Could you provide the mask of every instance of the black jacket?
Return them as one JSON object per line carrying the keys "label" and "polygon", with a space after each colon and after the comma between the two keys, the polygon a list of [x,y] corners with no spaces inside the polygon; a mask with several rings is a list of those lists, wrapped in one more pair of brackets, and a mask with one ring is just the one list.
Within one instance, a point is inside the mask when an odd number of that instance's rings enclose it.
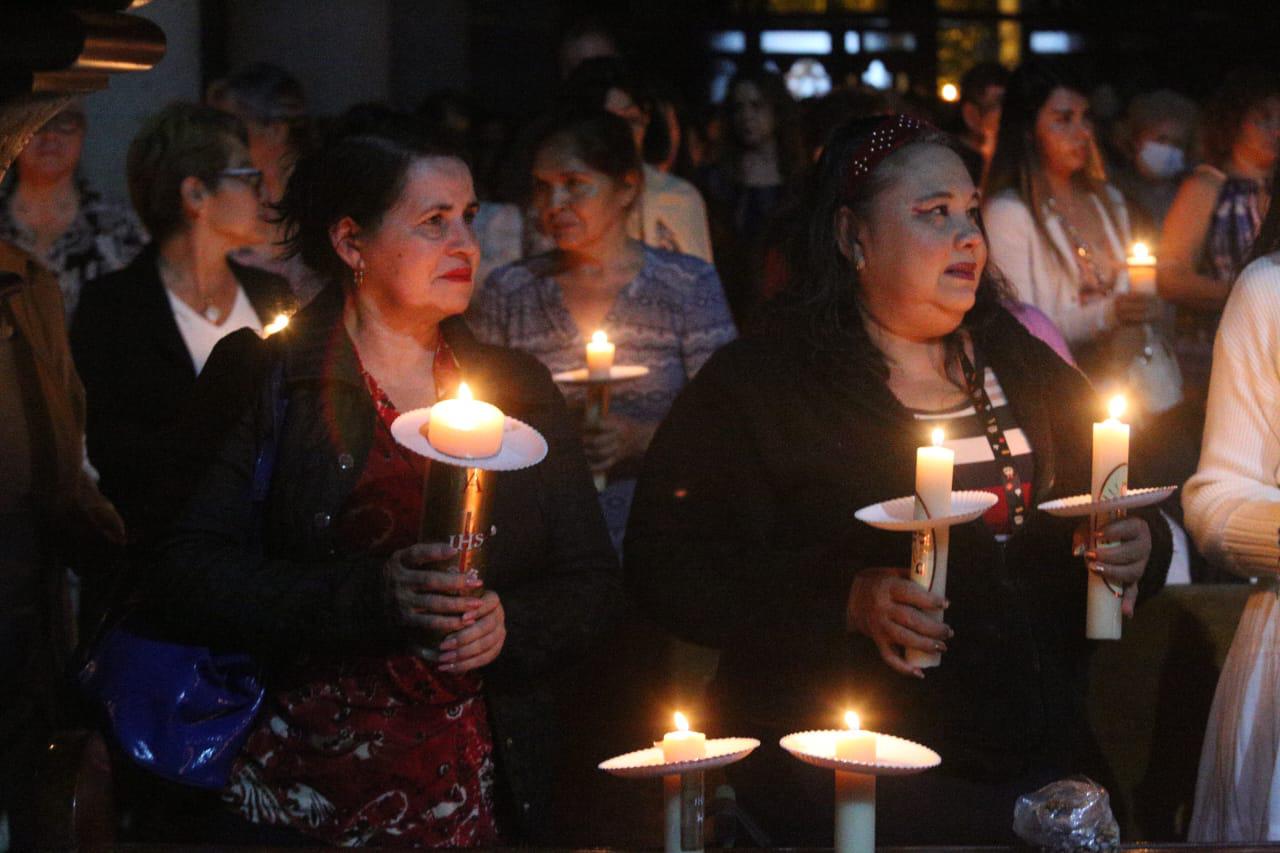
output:
{"label": "black jacket", "polygon": [[[156,476],[163,468],[157,461],[168,456],[161,446],[187,401],[198,376],[183,341],[157,269],[157,249],[150,245],[129,266],[86,284],[70,333],[73,357],[85,387],[87,401],[86,440],[90,460],[100,473],[102,491],[117,505],[134,538],[152,508],[145,506]],[[287,283],[282,277],[230,264],[263,323],[295,304]]]}
{"label": "black jacket", "polygon": [[[860,568],[909,565],[910,534],[878,531],[855,520],[854,512],[864,505],[912,493],[921,428],[871,369],[838,368],[813,356],[795,335],[776,334],[737,341],[717,353],[678,398],[650,448],[635,497],[625,547],[628,587],[652,616],[680,636],[723,651],[714,687],[722,726],[755,736],[838,725],[842,707],[859,708],[871,727],[931,745],[943,755],[943,772],[994,783],[1073,764],[1084,731],[1083,690],[1089,644],[1083,639],[1086,571],[1070,550],[1074,523],[1031,510],[1024,528],[1002,545],[978,522],[951,531],[946,621],[956,632],[940,665],[922,681],[897,675],[882,662],[871,640],[845,631],[845,613],[851,581]],[[1098,404],[1087,381],[1003,311],[975,344],[980,359],[993,367],[1035,454],[1034,506],[1044,500],[1090,490],[1091,432]],[[1142,585],[1146,594],[1162,586],[1170,555],[1169,529],[1154,510],[1146,513],[1155,546]]]}
{"label": "black jacket", "polygon": [[[222,359],[219,350],[252,349],[254,340],[242,332],[221,341],[209,363],[255,365],[257,393],[212,460],[170,537],[162,543],[150,598],[164,624],[179,637],[243,649],[269,664],[307,652],[393,651],[405,645],[383,586],[382,558],[339,551],[334,525],[346,499],[359,479],[373,442],[377,414],[362,379],[355,351],[343,327],[341,289],[332,286],[296,317],[288,330],[261,344],[259,358]],[[590,647],[611,623],[620,595],[619,572],[576,433],[562,397],[544,367],[527,355],[477,343],[460,318],[450,318],[441,327],[465,374],[498,407],[538,429],[549,442],[549,456],[535,468],[497,474],[494,512],[499,534],[488,543],[487,585],[502,597],[508,635],[501,656],[482,672],[501,776],[522,839],[545,838],[556,733],[550,681]],[[274,357],[282,358],[287,411],[280,433],[270,493],[261,512],[261,542],[257,545],[249,488],[255,457],[269,436],[272,411],[268,377]],[[226,382],[224,388],[246,387],[250,383]]]}

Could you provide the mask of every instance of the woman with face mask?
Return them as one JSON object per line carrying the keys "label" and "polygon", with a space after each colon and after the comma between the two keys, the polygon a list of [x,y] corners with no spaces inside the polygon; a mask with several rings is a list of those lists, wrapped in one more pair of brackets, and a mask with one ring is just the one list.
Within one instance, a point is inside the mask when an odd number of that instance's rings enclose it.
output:
{"label": "woman with face mask", "polygon": [[[750,333],[716,354],[677,399],[647,455],[626,540],[627,583],[643,610],[678,636],[723,650],[712,687],[719,726],[770,741],[799,728],[826,728],[852,707],[870,727],[927,743],[945,757],[941,768],[925,775],[880,780],[876,839],[886,844],[1001,844],[1013,841],[1010,821],[1015,797],[1084,767],[1088,734],[1083,708],[1085,566],[1072,554],[1073,523],[1035,511],[1044,498],[1088,489],[1090,426],[1098,404],[1089,384],[1006,311],[1004,287],[990,271],[975,186],[952,139],[901,115],[851,120],[833,132],[805,195],[805,224],[788,257],[794,283],[769,328]],[[910,536],[879,532],[853,519],[859,507],[912,492],[916,451],[940,425],[956,455],[955,488],[989,490],[1001,497],[982,520],[952,530],[946,599],[908,578]],[[779,846],[825,846],[831,843],[832,774],[796,762],[776,748],[728,770],[739,800]],[[1159,587],[1168,558],[1168,528],[1151,512],[1112,523],[1101,572],[1130,587],[1128,613],[1139,589]],[[903,649],[942,653],[941,667],[922,670],[907,660]],[[945,624],[927,617],[945,608]]]}
{"label": "woman with face mask", "polygon": [[1136,95],[1130,102],[1122,128],[1119,146],[1124,155],[1109,170],[1111,180],[1124,195],[1135,217],[1135,232],[1153,237],[1158,234],[1181,180],[1189,165],[1187,155],[1197,118],[1197,106],[1189,99],[1169,89]]}

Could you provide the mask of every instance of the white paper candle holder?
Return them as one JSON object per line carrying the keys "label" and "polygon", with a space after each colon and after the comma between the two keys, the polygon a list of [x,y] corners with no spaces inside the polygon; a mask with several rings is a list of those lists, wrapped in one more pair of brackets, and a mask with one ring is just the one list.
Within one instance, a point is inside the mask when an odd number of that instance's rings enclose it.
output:
{"label": "white paper candle holder", "polygon": [[939,766],[942,758],[935,751],[909,740],[883,734],[876,733],[876,759],[874,763],[836,759],[836,738],[843,730],[816,730],[790,734],[780,739],[780,746],[800,761],[835,772],[835,853],[875,853],[875,817],[876,777],[911,775]]}
{"label": "white paper candle holder", "polygon": [[[1123,494],[1100,500],[1089,494],[1082,494],[1043,503],[1037,508],[1053,516],[1067,518],[1090,517],[1090,543],[1096,542],[1098,531],[1111,520],[1122,517],[1129,511],[1161,503],[1176,491],[1176,486],[1125,489]],[[1102,640],[1119,640],[1122,635],[1121,601],[1124,590],[1104,577],[1090,572],[1089,581],[1089,598],[1086,616],[1086,638]]]}
{"label": "white paper candle holder", "polygon": [[621,778],[642,779],[662,777],[664,781],[664,853],[700,853],[703,849],[703,831],[705,819],[704,771],[731,765],[745,758],[761,744],[758,740],[749,738],[720,738],[706,741],[706,757],[698,760],[674,762],[666,762],[661,748],[656,746],[617,756],[600,763],[599,769]]}
{"label": "white paper candle holder", "polygon": [[[916,514],[916,498],[912,496],[902,497],[864,507],[855,513],[855,517],[874,528],[913,533],[911,576],[912,581],[932,592],[945,596],[947,575],[950,527],[977,520],[998,501],[996,495],[983,491],[954,491],[951,495],[951,513],[939,517],[918,518]],[[907,648],[906,657],[908,664],[923,668],[939,666],[942,654]],[[944,614],[939,610],[925,612],[924,616],[942,622]]]}

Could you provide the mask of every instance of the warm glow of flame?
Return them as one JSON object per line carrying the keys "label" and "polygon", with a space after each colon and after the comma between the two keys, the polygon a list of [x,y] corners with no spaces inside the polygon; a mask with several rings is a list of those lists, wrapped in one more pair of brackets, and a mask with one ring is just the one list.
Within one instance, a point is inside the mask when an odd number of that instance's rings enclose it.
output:
{"label": "warm glow of flame", "polygon": [[689,731],[689,722],[683,713],[677,711],[674,715],[675,724],[678,731],[685,732]]}
{"label": "warm glow of flame", "polygon": [[597,330],[592,334],[591,343],[599,345],[609,343],[606,332],[602,330]]}
{"label": "warm glow of flame", "polygon": [[953,83],[944,83],[940,90],[940,96],[942,100],[949,103],[953,103],[959,100],[960,95],[958,87]]}
{"label": "warm glow of flame", "polygon": [[1108,411],[1110,419],[1117,420],[1124,415],[1126,408],[1126,398],[1122,395],[1117,395],[1112,397],[1108,404]]}
{"label": "warm glow of flame", "polygon": [[455,399],[469,401],[474,400],[473,393],[465,381],[459,383]]}
{"label": "warm glow of flame", "polygon": [[1145,260],[1150,258],[1150,251],[1148,246],[1143,242],[1137,242],[1133,244],[1131,251],[1131,257],[1135,260]]}
{"label": "warm glow of flame", "polygon": [[860,731],[860,719],[857,713],[853,711],[847,711],[845,715],[845,721],[846,725],[850,731]]}
{"label": "warm glow of flame", "polygon": [[943,446],[945,438],[944,432],[942,428],[935,428],[932,432],[932,445],[935,447],[939,447]]}
{"label": "warm glow of flame", "polygon": [[279,313],[273,320],[264,327],[263,331],[264,337],[268,337],[281,331],[289,325],[290,319],[289,315],[284,313]]}

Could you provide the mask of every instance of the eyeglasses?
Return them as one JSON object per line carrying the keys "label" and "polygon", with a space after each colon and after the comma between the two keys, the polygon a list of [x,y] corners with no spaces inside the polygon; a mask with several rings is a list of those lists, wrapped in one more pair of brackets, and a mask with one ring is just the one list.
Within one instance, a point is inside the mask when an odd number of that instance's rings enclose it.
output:
{"label": "eyeglasses", "polygon": [[65,111],[57,114],[40,127],[37,133],[56,133],[60,135],[72,135],[83,130],[86,125],[86,118],[83,113],[74,111]]}
{"label": "eyeglasses", "polygon": [[255,192],[261,189],[265,175],[261,170],[250,167],[234,167],[221,170],[215,174],[220,178],[224,177],[243,181],[252,188]]}

